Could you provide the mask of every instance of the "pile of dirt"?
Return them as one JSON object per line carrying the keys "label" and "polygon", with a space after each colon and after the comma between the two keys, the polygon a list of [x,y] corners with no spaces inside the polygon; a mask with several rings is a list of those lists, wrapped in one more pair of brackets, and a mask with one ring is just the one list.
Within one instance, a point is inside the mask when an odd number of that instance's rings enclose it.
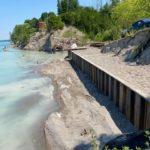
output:
{"label": "pile of dirt", "polygon": [[78,45],[76,46],[81,46],[86,45],[89,40],[86,37],[86,35],[74,27],[70,26],[71,27],[66,27],[66,26],[62,29],[64,30],[58,30],[52,33],[51,38],[52,44],[52,48],[57,49],[62,48],[62,50],[70,48],[72,44],[76,43]]}
{"label": "pile of dirt", "polygon": [[76,44],[77,46],[81,46],[86,45],[87,41],[88,43],[89,41],[84,33],[83,33],[77,29],[73,27],[67,27],[65,26],[62,30],[58,30],[54,32],[49,33],[45,32],[38,32],[34,35],[31,37],[29,42],[23,49],[27,50],[44,51],[52,52],[55,51],[61,51],[67,49],[68,49],[72,46],[70,45]]}
{"label": "pile of dirt", "polygon": [[114,53],[114,56],[118,56],[124,61],[128,62],[132,62],[136,61],[138,63],[136,64],[141,64],[146,65],[150,64],[150,29],[145,29],[147,30],[142,30],[138,32],[133,36],[129,36],[123,39],[122,39],[115,41],[112,42],[105,45],[101,50],[102,53],[106,53],[110,52]]}

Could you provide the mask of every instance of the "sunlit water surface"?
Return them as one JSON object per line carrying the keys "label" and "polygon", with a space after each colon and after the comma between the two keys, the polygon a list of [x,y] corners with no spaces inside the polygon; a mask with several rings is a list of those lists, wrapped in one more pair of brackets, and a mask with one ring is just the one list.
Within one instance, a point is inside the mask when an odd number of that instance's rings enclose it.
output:
{"label": "sunlit water surface", "polygon": [[7,52],[3,50],[4,46],[9,46],[9,42],[0,42],[0,150],[46,150],[46,146],[44,134],[44,123],[48,117],[49,114],[57,110],[58,108],[55,101],[54,102],[53,93],[54,87],[53,87],[49,78],[44,77],[39,74],[37,70],[38,68],[54,59],[59,59],[64,58],[65,54],[57,53],[59,54],[51,55],[43,52],[39,52],[25,51],[9,48]]}

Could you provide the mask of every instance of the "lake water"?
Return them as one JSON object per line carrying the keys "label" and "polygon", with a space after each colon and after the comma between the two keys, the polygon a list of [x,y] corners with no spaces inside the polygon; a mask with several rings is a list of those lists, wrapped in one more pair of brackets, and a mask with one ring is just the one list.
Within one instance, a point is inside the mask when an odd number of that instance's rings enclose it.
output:
{"label": "lake water", "polygon": [[3,51],[3,46],[9,46],[9,42],[0,42],[0,150],[45,150],[46,148],[44,133],[44,124],[50,113],[56,111],[58,107],[53,97],[53,93],[54,87],[53,87],[49,78],[41,76],[36,70],[44,64],[49,62],[54,59],[58,59],[62,58],[67,54],[62,54],[60,53],[53,55],[48,54],[43,52],[39,52],[25,51],[9,48],[8,51]]}

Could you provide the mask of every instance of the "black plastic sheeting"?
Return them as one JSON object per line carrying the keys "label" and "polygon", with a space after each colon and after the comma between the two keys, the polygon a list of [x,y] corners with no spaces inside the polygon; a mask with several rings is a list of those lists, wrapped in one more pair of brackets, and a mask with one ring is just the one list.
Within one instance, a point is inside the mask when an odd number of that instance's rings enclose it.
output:
{"label": "black plastic sheeting", "polygon": [[137,150],[137,148],[141,148],[141,150],[150,150],[150,129],[147,129],[149,130],[134,132],[135,133],[121,135],[112,140],[106,144],[102,150],[111,150],[115,148],[119,150],[121,150],[125,148],[126,147],[127,147],[131,150],[131,149],[133,150]]}

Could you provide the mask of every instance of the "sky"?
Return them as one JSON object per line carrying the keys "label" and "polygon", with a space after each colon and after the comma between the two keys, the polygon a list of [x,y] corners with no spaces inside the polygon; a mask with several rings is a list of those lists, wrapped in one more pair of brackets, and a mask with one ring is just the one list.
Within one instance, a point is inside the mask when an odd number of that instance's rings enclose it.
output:
{"label": "sky", "polygon": [[[53,11],[53,12],[57,13],[57,0],[0,0],[0,40],[1,40],[9,39],[9,33],[12,32],[12,31],[16,24],[22,24],[26,19],[30,19],[34,17],[39,18],[41,14],[40,13]],[[90,5],[96,6],[96,0],[79,0],[80,5],[85,6],[92,6]],[[103,0],[103,2],[104,4],[106,0]]]}

